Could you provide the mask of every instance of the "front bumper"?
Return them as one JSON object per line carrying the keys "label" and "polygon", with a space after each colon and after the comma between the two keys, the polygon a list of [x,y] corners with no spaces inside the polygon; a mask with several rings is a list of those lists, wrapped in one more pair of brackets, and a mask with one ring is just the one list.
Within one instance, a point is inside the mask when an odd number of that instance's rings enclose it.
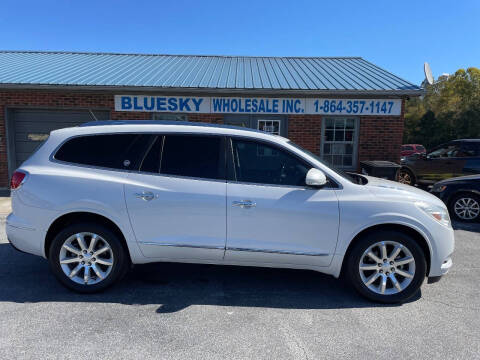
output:
{"label": "front bumper", "polygon": [[447,229],[442,225],[443,229],[440,231],[436,231],[432,236],[434,240],[432,243],[430,271],[429,272],[428,277],[437,277],[442,276],[448,273],[451,268],[453,264],[451,256],[453,255],[455,239],[454,241],[454,231],[451,227]]}
{"label": "front bumper", "polygon": [[440,270],[442,273],[442,275],[436,276],[429,276],[428,279],[428,284],[439,282],[443,276],[444,275],[448,273],[453,264],[451,257],[448,257],[443,263],[440,268]]}

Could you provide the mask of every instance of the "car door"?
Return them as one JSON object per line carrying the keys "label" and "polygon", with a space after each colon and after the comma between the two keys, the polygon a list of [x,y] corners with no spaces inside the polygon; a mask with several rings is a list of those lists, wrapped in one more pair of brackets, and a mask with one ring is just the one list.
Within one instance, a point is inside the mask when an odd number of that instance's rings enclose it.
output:
{"label": "car door", "polygon": [[171,260],[185,259],[219,261],[223,259],[226,239],[226,210],[225,143],[224,138],[220,136],[188,135],[167,134],[158,136],[141,162],[138,172],[130,172],[125,189],[125,199],[132,226],[141,250],[145,257]]}
{"label": "car door", "polygon": [[232,138],[229,143],[229,148],[227,161],[229,165],[229,179],[227,183],[227,248],[225,254],[225,261],[278,265],[302,265],[325,266],[329,265],[336,246],[339,221],[338,201],[334,190],[328,186],[321,188],[310,188],[305,185],[305,177],[311,166],[290,152],[273,144],[238,138]]}
{"label": "car door", "polygon": [[480,141],[465,141],[461,143],[461,149],[457,156],[462,157],[464,161],[460,170],[461,174],[457,176],[459,176],[476,174],[480,174]]}
{"label": "car door", "polygon": [[417,179],[429,182],[434,182],[453,177],[458,171],[459,163],[455,157],[455,155],[459,147],[455,143],[451,142],[451,143],[441,145],[433,150],[426,157],[419,156],[418,160],[415,163],[415,169]]}

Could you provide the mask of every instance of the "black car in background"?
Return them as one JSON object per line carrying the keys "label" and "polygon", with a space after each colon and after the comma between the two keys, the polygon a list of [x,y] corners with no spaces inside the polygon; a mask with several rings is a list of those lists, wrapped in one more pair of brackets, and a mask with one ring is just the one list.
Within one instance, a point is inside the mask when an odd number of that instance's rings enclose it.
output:
{"label": "black car in background", "polygon": [[462,139],[443,144],[424,154],[415,154],[401,159],[401,167],[397,173],[397,179],[399,182],[411,185],[418,184],[428,185],[444,179],[474,174],[480,174],[480,139]]}
{"label": "black car in background", "polygon": [[464,176],[441,181],[437,183],[432,187],[431,192],[439,197],[448,206],[450,215],[453,218],[458,220],[471,222],[480,220],[480,175],[474,175],[470,176]]}

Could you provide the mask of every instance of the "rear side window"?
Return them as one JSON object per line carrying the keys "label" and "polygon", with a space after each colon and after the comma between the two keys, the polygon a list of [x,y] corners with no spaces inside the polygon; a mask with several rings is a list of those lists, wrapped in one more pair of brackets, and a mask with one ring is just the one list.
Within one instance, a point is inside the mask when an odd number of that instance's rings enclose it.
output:
{"label": "rear side window", "polygon": [[419,151],[424,151],[425,150],[424,146],[420,145],[416,146],[416,149]]}
{"label": "rear side window", "polygon": [[107,135],[93,135],[76,137],[69,140],[56,152],[54,158],[58,160],[71,163],[116,169],[133,170],[138,169],[139,163],[145,152],[156,136],[147,134],[109,134]]}
{"label": "rear side window", "polygon": [[407,151],[412,151],[414,150],[413,146],[403,146],[402,150]]}
{"label": "rear side window", "polygon": [[163,150],[161,156],[161,166],[160,173],[162,174],[212,179],[225,179],[225,151],[223,138],[218,136],[175,135],[167,135],[164,137]]}
{"label": "rear side window", "polygon": [[472,157],[479,156],[480,154],[480,142],[465,142],[461,144],[461,148],[459,153],[458,156],[461,157]]}

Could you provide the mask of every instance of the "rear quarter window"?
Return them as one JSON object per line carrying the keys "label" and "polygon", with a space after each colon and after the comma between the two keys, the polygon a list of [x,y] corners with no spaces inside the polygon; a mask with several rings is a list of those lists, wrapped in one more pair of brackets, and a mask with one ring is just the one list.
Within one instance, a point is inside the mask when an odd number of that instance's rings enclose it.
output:
{"label": "rear quarter window", "polygon": [[148,146],[155,140],[156,136],[151,134],[106,134],[104,135],[91,135],[75,137],[68,140],[62,145],[54,155],[54,159],[65,162],[106,168],[130,170],[134,170],[138,168],[140,161]]}

